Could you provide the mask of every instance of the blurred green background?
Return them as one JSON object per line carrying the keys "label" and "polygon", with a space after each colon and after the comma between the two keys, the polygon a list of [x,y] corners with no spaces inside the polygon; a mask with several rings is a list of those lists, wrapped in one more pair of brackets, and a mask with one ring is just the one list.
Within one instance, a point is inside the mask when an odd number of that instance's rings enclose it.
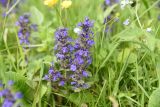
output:
{"label": "blurred green background", "polygon": [[[116,107],[117,102],[120,107],[160,107],[159,93],[160,75],[160,22],[158,19],[158,15],[160,15],[160,9],[158,6],[159,0],[135,0],[137,4],[133,7],[129,5],[124,9],[121,9],[119,3],[108,7],[104,12],[102,9],[103,0],[72,0],[72,5],[67,9],[61,9],[60,0],[55,6],[51,7],[46,6],[43,4],[43,0],[23,0],[14,8],[15,12],[11,13],[6,17],[0,17],[0,80],[6,82],[9,80],[15,80],[15,89],[22,91],[24,94],[24,100],[23,98],[24,107]],[[69,28],[69,35],[74,38],[76,38],[76,34],[72,30],[77,26],[77,23],[83,21],[86,16],[95,21],[94,22],[94,34],[95,46],[91,49],[93,60],[91,66],[87,69],[91,72],[92,76],[89,80],[91,84],[90,88],[77,93],[66,91],[67,87],[59,91],[55,92],[54,89],[50,88],[46,82],[42,81],[43,75],[47,73],[51,62],[56,60],[53,49],[54,45],[54,31],[58,28],[63,26]],[[15,24],[19,17],[25,13],[30,13],[32,23],[38,24],[38,32],[33,32],[30,37],[30,42],[29,49],[24,52],[22,47],[19,43],[19,40],[17,34],[18,28]],[[112,19],[109,23],[109,26],[114,25],[112,32],[104,32],[106,25],[103,24],[104,18],[111,14],[113,11],[113,16],[120,19],[116,22]],[[127,26],[123,25],[123,22],[129,18],[131,23]],[[12,8],[4,9],[1,5],[0,12],[2,14]],[[151,32],[146,31],[147,28],[152,28]],[[26,63],[25,56],[27,56],[27,61]]]}

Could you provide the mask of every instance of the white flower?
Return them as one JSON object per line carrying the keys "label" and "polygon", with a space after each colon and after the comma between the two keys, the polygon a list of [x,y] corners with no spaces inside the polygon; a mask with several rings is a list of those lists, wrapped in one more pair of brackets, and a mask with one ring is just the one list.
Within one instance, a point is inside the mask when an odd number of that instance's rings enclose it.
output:
{"label": "white flower", "polygon": [[78,34],[81,34],[82,30],[79,28],[74,28],[74,32]]}
{"label": "white flower", "polygon": [[153,30],[151,28],[147,28],[146,30],[147,32],[151,32]]}
{"label": "white flower", "polygon": [[132,4],[133,2],[134,1],[126,0],[122,0],[120,4],[121,5],[121,9],[124,9],[126,5]]}
{"label": "white flower", "polygon": [[131,20],[127,19],[122,23],[127,26],[128,24],[129,26],[130,21]]}

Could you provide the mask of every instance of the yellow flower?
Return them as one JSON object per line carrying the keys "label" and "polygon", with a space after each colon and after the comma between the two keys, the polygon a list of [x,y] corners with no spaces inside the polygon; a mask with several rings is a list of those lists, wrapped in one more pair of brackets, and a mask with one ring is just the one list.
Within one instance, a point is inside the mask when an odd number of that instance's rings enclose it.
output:
{"label": "yellow flower", "polygon": [[72,1],[70,0],[64,0],[61,4],[62,8],[68,8],[72,5]]}
{"label": "yellow flower", "polygon": [[54,5],[59,1],[57,0],[44,0],[44,5],[46,5],[50,7]]}
{"label": "yellow flower", "polygon": [[121,16],[120,15],[119,11],[118,14],[117,12],[115,16],[117,17]]}

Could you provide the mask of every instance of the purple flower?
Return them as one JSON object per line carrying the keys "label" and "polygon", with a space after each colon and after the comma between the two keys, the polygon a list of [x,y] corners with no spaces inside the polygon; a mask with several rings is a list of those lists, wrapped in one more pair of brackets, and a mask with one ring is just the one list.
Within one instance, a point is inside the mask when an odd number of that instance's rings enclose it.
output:
{"label": "purple flower", "polygon": [[63,41],[65,38],[67,40],[68,33],[68,29],[66,28],[61,28],[57,29],[57,31],[55,32],[55,36],[58,41]]}
{"label": "purple flower", "polygon": [[[85,22],[80,22],[77,29],[75,29],[75,31],[78,35],[78,38],[75,40],[69,37],[68,30],[67,28],[58,28],[55,32],[55,46],[54,48],[57,61],[59,65],[59,69],[57,70],[55,66],[51,66],[47,75],[44,76],[44,79],[51,82],[51,83],[53,87],[62,86],[69,83],[72,87],[72,89],[78,90],[79,91],[82,89],[86,89],[86,87],[88,87],[87,83],[85,83],[86,78],[88,77],[88,73],[86,72],[87,68],[91,63],[92,62],[91,57],[90,48],[93,46],[94,42],[93,37],[94,33],[93,33],[92,29],[94,25],[93,21],[86,17],[84,21]],[[77,30],[78,28],[78,32]]]}
{"label": "purple flower", "polygon": [[56,41],[55,40],[56,45],[55,49],[55,53],[58,60],[63,66],[60,66],[64,69],[68,68],[68,70],[70,66],[70,62],[72,51],[73,53],[74,48],[71,43],[73,41],[72,38],[69,37],[68,33],[68,29],[66,28],[61,28],[57,29],[55,33],[55,37]]}
{"label": "purple flower", "polygon": [[63,80],[59,82],[59,86],[64,86],[65,84],[65,80],[64,82]]}
{"label": "purple flower", "polygon": [[77,41],[74,46],[75,50],[76,49],[80,48],[80,45]]}
{"label": "purple flower", "polygon": [[62,50],[63,54],[64,53],[68,52],[68,48],[67,47],[63,47]]}
{"label": "purple flower", "polygon": [[9,80],[8,83],[9,86],[11,86],[15,83],[11,80]]}
{"label": "purple flower", "polygon": [[11,107],[15,104],[13,102],[8,99],[5,99],[2,105],[2,107]]}
{"label": "purple flower", "polygon": [[78,25],[78,26],[81,31],[81,33],[78,33],[78,37],[79,36],[75,41],[73,57],[71,58],[73,58],[71,62],[70,70],[75,72],[72,72],[70,78],[71,76],[71,82],[72,80],[71,85],[73,86],[72,89],[79,90],[80,90],[84,88],[83,85],[86,84],[84,80],[84,78],[88,77],[88,73],[86,71],[87,67],[90,65],[92,60],[91,61],[90,51],[89,51],[93,44],[94,44],[93,35],[94,34],[92,30],[94,24],[93,21],[91,21],[87,16],[84,21],[85,22],[80,22]]}
{"label": "purple flower", "polygon": [[52,76],[52,80],[55,81],[56,81],[61,77],[61,73],[57,71],[58,72],[53,73]]}
{"label": "purple flower", "polygon": [[85,83],[85,85],[84,83],[82,87],[85,89],[89,88],[89,85]]}
{"label": "purple flower", "polygon": [[88,45],[92,46],[94,43],[94,41],[92,40],[88,40],[87,43]]}
{"label": "purple flower", "polygon": [[68,47],[71,53],[74,49],[74,47],[72,45],[68,45]]}
{"label": "purple flower", "polygon": [[106,5],[110,5],[111,3],[111,1],[109,0],[105,0]]}
{"label": "purple flower", "polygon": [[[105,17],[103,21],[103,23],[105,26],[104,25],[105,29],[105,33],[109,33],[113,31],[114,25],[113,21],[114,22],[118,22],[119,18],[114,16],[116,16],[114,13],[116,12],[112,11],[111,11],[108,16]],[[102,6],[103,11],[105,12],[108,7],[113,5],[120,2],[118,1],[120,0],[104,0],[104,2]]]}
{"label": "purple flower", "polygon": [[2,91],[1,90],[0,93],[0,99],[3,95]]}
{"label": "purple flower", "polygon": [[23,94],[20,92],[16,92],[18,93],[15,93],[14,97],[15,99],[19,99],[23,98]]}
{"label": "purple flower", "polygon": [[[11,80],[7,82],[9,83],[3,87],[1,87],[0,94],[0,98],[3,98],[2,102],[3,101],[1,106],[4,107],[13,107],[13,105],[18,104],[18,105],[21,103],[16,100],[18,100],[22,98],[23,96],[21,92],[15,92],[15,94],[12,90],[12,87],[14,82]],[[18,107],[19,107],[19,106],[15,106]]]}
{"label": "purple flower", "polygon": [[63,75],[63,72],[60,71],[68,69],[70,69],[70,64],[71,62],[74,49],[73,45],[72,44],[73,41],[72,38],[70,38],[68,34],[68,30],[67,28],[63,28],[61,27],[56,30],[54,34],[55,38],[55,48],[54,46],[55,54],[57,59],[59,64],[60,64],[60,70],[54,69],[53,68],[55,67],[51,66],[50,70],[49,68],[49,73],[46,75],[44,77],[45,80],[52,81],[50,82],[54,85],[53,86],[57,85],[55,86],[64,86],[66,84],[67,76]]}
{"label": "purple flower", "polygon": [[89,59],[87,61],[89,66],[92,62],[92,61],[91,57],[86,58]]}
{"label": "purple flower", "polygon": [[70,85],[74,85],[78,83],[74,81],[70,83],[72,84]]}
{"label": "purple flower", "polygon": [[[9,9],[15,4],[17,0],[0,0],[0,7],[3,7],[0,9],[2,9],[1,13],[2,11],[2,16],[3,18],[6,17],[6,16],[11,14],[12,13],[16,13],[18,9],[19,4],[18,4],[12,9],[11,10],[9,13],[6,12],[7,8]],[[24,0],[20,0],[20,2],[22,1]]]}
{"label": "purple flower", "polygon": [[8,2],[8,0],[0,0],[0,4],[4,7],[6,7]]}
{"label": "purple flower", "polygon": [[76,71],[77,67],[76,69],[76,65],[71,65],[70,70],[72,71]]}
{"label": "purple flower", "polygon": [[38,31],[38,25],[37,24],[33,24],[30,26],[32,30],[37,31]]}
{"label": "purple flower", "polygon": [[52,66],[51,66],[48,72],[50,73],[48,74],[53,74],[54,72],[54,70]]}
{"label": "purple flower", "polygon": [[78,58],[76,59],[79,65],[80,65],[84,64],[84,60],[80,57],[76,57]]}
{"label": "purple flower", "polygon": [[20,41],[20,44],[29,44],[30,43],[29,40],[30,35],[32,30],[37,31],[37,25],[35,24],[31,24],[30,20],[29,17],[30,19],[30,14],[27,14],[27,13],[19,17],[19,19],[16,23],[16,26],[19,26],[20,27],[18,32],[18,36]]}
{"label": "purple flower", "polygon": [[46,75],[42,78],[45,80],[49,80],[49,76],[47,75]]}
{"label": "purple flower", "polygon": [[109,5],[110,6],[111,6],[117,3],[119,3],[119,0],[104,0],[104,1],[102,5],[103,11],[105,11]]}
{"label": "purple flower", "polygon": [[[88,32],[89,33],[90,32],[91,34],[90,29],[91,28],[92,28],[94,24],[94,22],[93,21],[89,21],[91,20],[87,17],[86,17],[84,22],[81,22],[77,25],[82,28],[83,32],[81,35],[83,35],[84,32]],[[85,35],[86,35],[86,34],[85,33]]]}
{"label": "purple flower", "polygon": [[9,93],[10,93],[9,89],[5,89],[1,91],[3,96],[8,94]]}
{"label": "purple flower", "polygon": [[66,57],[62,54],[57,53],[56,55],[57,59],[58,59],[62,60]]}
{"label": "purple flower", "polygon": [[53,82],[53,83],[58,82],[59,82],[59,86],[64,86],[65,82],[63,78],[63,76],[60,71],[58,71],[54,70],[53,65],[52,65],[49,70],[48,73],[49,74],[47,74],[43,77],[44,79],[45,80]]}
{"label": "purple flower", "polygon": [[88,77],[88,73],[86,71],[82,71],[82,75],[85,77]]}

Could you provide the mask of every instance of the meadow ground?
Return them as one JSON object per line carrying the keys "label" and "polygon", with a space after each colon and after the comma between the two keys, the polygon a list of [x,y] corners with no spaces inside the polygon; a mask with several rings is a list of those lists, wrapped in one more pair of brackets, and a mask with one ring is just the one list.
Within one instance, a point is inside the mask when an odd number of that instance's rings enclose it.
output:
{"label": "meadow ground", "polygon": [[160,107],[160,38],[160,0],[71,0],[0,0],[0,107]]}

